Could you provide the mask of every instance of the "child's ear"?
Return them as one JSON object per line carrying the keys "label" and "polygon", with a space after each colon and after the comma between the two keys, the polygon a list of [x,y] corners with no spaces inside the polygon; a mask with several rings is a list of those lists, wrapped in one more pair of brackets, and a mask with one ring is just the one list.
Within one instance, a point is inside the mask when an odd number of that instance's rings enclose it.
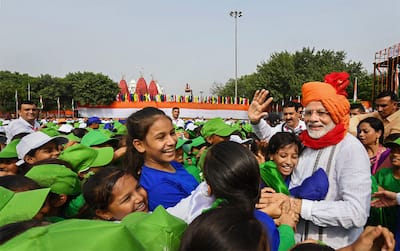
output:
{"label": "child's ear", "polygon": [[60,194],[58,197],[58,199],[52,202],[52,206],[56,207],[60,207],[66,203],[67,199],[67,195],[64,194]]}
{"label": "child's ear", "polygon": [[132,143],[134,148],[140,153],[144,153],[145,152],[145,148],[143,142],[143,141],[136,139],[134,139]]}
{"label": "child's ear", "polygon": [[212,190],[210,186],[208,185],[207,184],[208,191],[207,191],[209,196],[213,195],[212,194]]}
{"label": "child's ear", "polygon": [[32,165],[36,162],[36,158],[32,156],[28,155],[27,154],[24,158],[24,161],[27,163]]}
{"label": "child's ear", "polygon": [[212,144],[213,144],[213,135],[206,137],[205,139],[207,143]]}
{"label": "child's ear", "polygon": [[96,216],[97,216],[102,219],[105,220],[112,220],[113,218],[111,214],[107,211],[98,209],[97,208],[95,212]]}

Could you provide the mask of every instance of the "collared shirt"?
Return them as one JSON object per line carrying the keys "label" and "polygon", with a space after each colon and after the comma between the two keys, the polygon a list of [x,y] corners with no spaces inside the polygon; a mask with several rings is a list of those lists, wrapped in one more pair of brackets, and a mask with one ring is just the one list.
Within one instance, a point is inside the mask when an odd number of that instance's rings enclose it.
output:
{"label": "collared shirt", "polygon": [[357,127],[360,121],[368,117],[374,117],[379,119],[383,122],[384,126],[384,135],[385,139],[388,135],[395,133],[400,133],[400,110],[397,111],[386,118],[382,119],[377,111],[371,113],[358,115],[354,116],[350,118],[350,123],[348,131],[352,134],[356,136],[357,134]]}
{"label": "collared shirt", "polygon": [[35,120],[33,125],[28,122],[22,118],[20,116],[19,118],[12,121],[10,123],[6,128],[5,131],[6,131],[7,143],[9,143],[13,137],[21,133],[30,133],[36,131],[40,128],[40,124]]}
{"label": "collared shirt", "polygon": [[306,126],[304,121],[300,120],[298,124],[294,129],[288,126],[287,126],[286,122],[281,123],[274,127],[271,127],[265,120],[261,119],[259,123],[255,125],[252,125],[253,129],[255,133],[260,139],[269,141],[272,136],[278,132],[293,132],[297,135],[299,135],[302,131],[306,130]]}

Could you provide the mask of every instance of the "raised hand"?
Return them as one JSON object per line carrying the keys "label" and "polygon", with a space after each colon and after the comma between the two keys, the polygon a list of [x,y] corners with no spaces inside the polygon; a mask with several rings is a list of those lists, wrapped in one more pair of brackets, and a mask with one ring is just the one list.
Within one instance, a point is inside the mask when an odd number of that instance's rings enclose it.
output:
{"label": "raised hand", "polygon": [[260,120],[268,114],[266,111],[270,103],[272,102],[273,98],[271,97],[267,98],[269,91],[264,89],[260,90],[257,90],[254,95],[253,99],[249,107],[248,111],[248,115],[249,119],[252,124],[258,124]]}

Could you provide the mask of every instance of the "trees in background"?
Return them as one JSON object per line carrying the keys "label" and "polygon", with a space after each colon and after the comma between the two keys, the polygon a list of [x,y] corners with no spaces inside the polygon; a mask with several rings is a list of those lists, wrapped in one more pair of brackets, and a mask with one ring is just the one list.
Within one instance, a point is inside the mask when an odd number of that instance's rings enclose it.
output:
{"label": "trees in background", "polygon": [[[357,77],[358,87],[358,99],[366,100],[370,100],[372,92],[372,78],[362,66],[361,62],[345,62],[346,57],[346,53],[342,51],[323,50],[317,51],[314,49],[305,48],[294,53],[290,53],[286,51],[273,53],[269,60],[258,65],[255,73],[243,76],[238,79],[238,96],[251,99],[255,91],[262,88],[269,90],[275,101],[284,100],[288,100],[291,98],[296,98],[301,95],[301,87],[303,83],[311,81],[323,81],[325,75],[334,71],[347,71],[350,75],[350,80],[352,84],[348,87],[347,91],[349,95],[349,99],[353,97],[354,83],[355,78]],[[226,84],[220,84],[214,83],[211,92],[216,95],[229,96],[234,96],[234,87],[235,83],[234,79],[230,79]]]}
{"label": "trees in background", "polygon": [[99,73],[85,72],[69,73],[64,78],[54,77],[48,74],[33,77],[26,74],[21,74],[17,72],[0,71],[0,105],[0,111],[15,111],[15,93],[17,93],[19,101],[28,99],[28,86],[30,86],[30,98],[40,107],[40,97],[41,95],[44,107],[43,111],[54,110],[58,109],[58,105],[57,101],[59,98],[60,104],[60,109],[71,109],[72,105],[72,99],[80,104],[101,105],[107,105],[112,103],[119,91],[118,84],[110,79],[109,77]]}
{"label": "trees in background", "polygon": [[[311,81],[323,81],[324,75],[334,71],[345,71],[349,73],[351,84],[348,88],[349,99],[353,98],[354,82],[356,76],[358,81],[358,99],[370,100],[372,93],[372,76],[365,70],[360,62],[346,62],[346,53],[342,51],[322,50],[318,51],[310,48],[304,48],[291,54],[286,51],[273,53],[268,60],[258,65],[254,73],[241,76],[238,80],[238,96],[251,99],[255,91],[262,88],[269,90],[275,101],[287,100],[291,98],[296,98],[301,95],[301,87],[303,83]],[[113,102],[119,91],[118,84],[102,73],[83,72],[69,73],[63,78],[56,77],[46,74],[34,77],[16,72],[0,71],[0,111],[15,111],[15,94],[17,90],[19,100],[27,99],[29,83],[31,99],[39,105],[39,99],[41,95],[45,111],[58,109],[57,98],[60,100],[61,109],[70,109],[72,99],[80,104],[99,105],[107,105]],[[211,89],[211,94],[223,96],[234,96],[235,79],[229,79],[225,84],[219,83],[214,83]]]}

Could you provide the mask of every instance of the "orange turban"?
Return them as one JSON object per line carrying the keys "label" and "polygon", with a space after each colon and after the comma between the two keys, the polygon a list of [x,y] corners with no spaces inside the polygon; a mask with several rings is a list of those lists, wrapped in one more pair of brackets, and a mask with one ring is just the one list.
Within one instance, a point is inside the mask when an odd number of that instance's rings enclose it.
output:
{"label": "orange turban", "polygon": [[349,82],[347,73],[332,73],[324,77],[325,81],[334,78],[334,83],[318,82],[310,82],[303,84],[302,89],[302,96],[303,98],[302,103],[305,108],[310,102],[315,101],[320,101],[330,114],[331,118],[336,125],[342,123],[347,130],[349,123],[350,105],[347,99],[347,94],[345,90]]}

